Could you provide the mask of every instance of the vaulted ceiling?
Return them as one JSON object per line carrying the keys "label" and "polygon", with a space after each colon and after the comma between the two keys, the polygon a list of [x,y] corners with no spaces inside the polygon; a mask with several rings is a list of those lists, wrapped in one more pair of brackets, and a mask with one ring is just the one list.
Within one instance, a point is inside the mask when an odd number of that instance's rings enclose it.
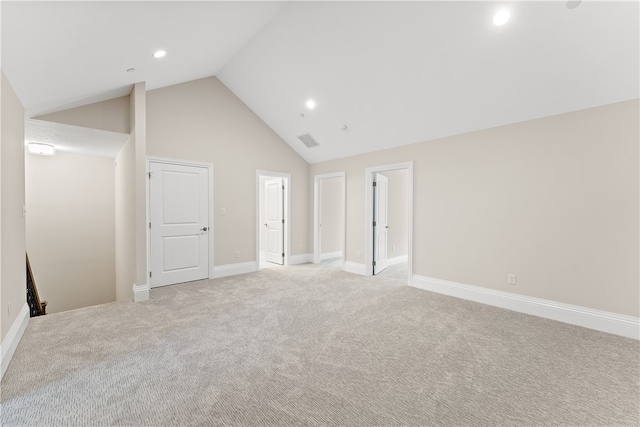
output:
{"label": "vaulted ceiling", "polygon": [[[384,2],[339,1],[323,2],[2,2],[2,68],[31,117],[127,94],[135,81],[146,81],[148,90],[215,75],[306,160],[311,163],[632,99],[639,98],[640,52],[639,2],[584,1],[571,10],[565,2],[456,2],[452,1]],[[503,26],[494,26],[491,18],[501,7],[509,10],[512,18]],[[308,133],[321,145],[308,149],[297,137]],[[166,57],[157,60],[150,55],[159,48],[167,51]],[[313,110],[304,105],[310,98],[316,102]]]}

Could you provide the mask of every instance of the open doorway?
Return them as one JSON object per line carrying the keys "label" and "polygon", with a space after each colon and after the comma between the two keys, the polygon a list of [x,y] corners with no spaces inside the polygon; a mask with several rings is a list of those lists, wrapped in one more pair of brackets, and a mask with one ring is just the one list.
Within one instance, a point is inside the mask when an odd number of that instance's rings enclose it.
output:
{"label": "open doorway", "polygon": [[259,269],[288,265],[290,246],[290,174],[257,170],[256,175],[256,258]]}
{"label": "open doorway", "polygon": [[331,173],[314,176],[314,263],[329,262],[335,263],[341,270],[344,263],[345,247],[345,172]]}
{"label": "open doorway", "polygon": [[399,164],[367,168],[365,176],[367,190],[365,194],[367,231],[365,235],[365,275],[385,274],[406,277],[410,285],[412,278],[413,193],[413,162]]}

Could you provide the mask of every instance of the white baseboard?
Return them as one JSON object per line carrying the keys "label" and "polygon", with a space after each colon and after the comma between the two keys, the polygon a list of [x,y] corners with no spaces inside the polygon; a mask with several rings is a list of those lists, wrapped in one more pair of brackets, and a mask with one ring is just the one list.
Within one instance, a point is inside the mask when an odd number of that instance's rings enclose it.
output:
{"label": "white baseboard", "polygon": [[134,283],[132,287],[133,295],[133,301],[135,302],[139,302],[148,301],[149,299],[150,288],[148,283],[143,285],[137,285]]}
{"label": "white baseboard", "polygon": [[408,255],[401,255],[403,256],[399,256],[387,259],[387,266],[388,266],[405,262],[409,261],[408,260]]}
{"label": "white baseboard", "polygon": [[254,272],[258,270],[258,264],[254,261],[248,261],[250,262],[245,262],[214,266],[214,278],[220,278],[242,274]]}
{"label": "white baseboard", "polygon": [[352,261],[346,261],[343,266],[343,271],[361,275],[365,275],[365,265],[360,263],[350,262]]}
{"label": "white baseboard", "polygon": [[603,311],[526,296],[443,280],[413,274],[412,286],[421,289],[519,312],[562,322],[639,340],[640,336],[640,318]]}
{"label": "white baseboard", "polygon": [[287,265],[296,265],[308,263],[312,263],[313,261],[313,254],[307,254],[309,253],[305,254],[292,255],[288,257],[288,261]]}
{"label": "white baseboard", "polygon": [[323,260],[339,258],[342,257],[342,251],[333,251],[335,252],[331,252],[321,253],[320,257],[321,261]]}
{"label": "white baseboard", "polygon": [[25,303],[23,306],[4,339],[0,345],[0,367],[1,365],[0,379],[3,377],[28,324],[30,317],[30,312],[28,304]]}
{"label": "white baseboard", "polygon": [[337,258],[341,258],[342,256],[342,251],[334,251],[336,252],[332,252],[322,253],[320,256],[321,261],[324,260]]}

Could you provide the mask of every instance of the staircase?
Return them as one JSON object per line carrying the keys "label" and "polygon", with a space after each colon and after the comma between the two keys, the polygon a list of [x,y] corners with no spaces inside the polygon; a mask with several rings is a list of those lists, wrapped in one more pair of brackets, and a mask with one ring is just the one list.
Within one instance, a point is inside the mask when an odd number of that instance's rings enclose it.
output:
{"label": "staircase", "polygon": [[41,301],[38,293],[35,281],[33,275],[29,259],[28,254],[26,255],[27,283],[27,302],[29,306],[30,310],[30,317],[34,317],[44,315],[46,314],[46,309],[47,301]]}

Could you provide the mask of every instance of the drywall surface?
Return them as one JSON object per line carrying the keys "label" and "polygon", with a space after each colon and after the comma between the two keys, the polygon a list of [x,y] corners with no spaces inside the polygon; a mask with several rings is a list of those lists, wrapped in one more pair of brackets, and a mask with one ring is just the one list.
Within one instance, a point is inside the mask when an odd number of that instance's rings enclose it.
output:
{"label": "drywall surface", "polygon": [[135,137],[131,135],[115,159],[115,279],[116,283],[115,287],[116,301],[131,301],[133,297],[132,292],[132,287],[136,280],[136,239],[135,216],[136,203],[135,182]]}
{"label": "drywall surface", "polygon": [[388,226],[389,226],[387,238],[388,243],[387,252],[388,258],[407,256],[408,228],[408,170],[402,170],[388,171],[381,173],[388,178]]}
{"label": "drywall surface", "polygon": [[[215,205],[214,236],[214,265],[222,265],[241,262],[254,261],[256,250],[255,226],[256,222],[256,170],[261,170],[291,174],[291,242],[293,255],[308,253],[308,164],[284,142],[257,116],[215,77],[211,77],[147,92],[147,155],[214,164],[214,201]],[[226,215],[221,215],[221,208],[226,208]],[[240,251],[240,258],[235,257],[235,251]]]}
{"label": "drywall surface", "polygon": [[[364,174],[367,167],[414,161],[414,200],[413,273],[420,275],[499,290],[638,317],[640,313],[639,264],[639,101],[634,100],[604,106],[338,160],[310,165],[311,175],[345,170],[347,175],[347,260],[364,263],[356,254],[364,248]],[[507,274],[517,275],[517,285],[507,285]]]}
{"label": "drywall surface", "polygon": [[60,111],[36,117],[39,120],[43,120],[88,128],[98,129],[126,134],[130,133],[130,103],[129,96],[125,96],[83,106]]}
{"label": "drywall surface", "polygon": [[329,178],[319,180],[321,195],[322,199],[320,217],[320,232],[321,254],[328,254],[342,251],[342,238],[343,216],[342,217],[344,199],[342,186],[343,180],[342,176],[341,177]]}
{"label": "drywall surface", "polygon": [[48,301],[47,312],[52,313],[115,301],[115,232],[114,169],[113,159],[95,156],[59,153],[51,157],[28,154],[26,158],[26,195],[27,217],[26,225],[27,235],[26,245],[40,297]]}
{"label": "drywall surface", "polygon": [[1,72],[1,119],[0,150],[1,191],[0,196],[1,200],[0,235],[1,257],[0,320],[1,338],[0,342],[4,340],[9,330],[16,320],[26,301],[25,220],[22,213],[25,200],[24,158],[24,108],[4,74]]}

